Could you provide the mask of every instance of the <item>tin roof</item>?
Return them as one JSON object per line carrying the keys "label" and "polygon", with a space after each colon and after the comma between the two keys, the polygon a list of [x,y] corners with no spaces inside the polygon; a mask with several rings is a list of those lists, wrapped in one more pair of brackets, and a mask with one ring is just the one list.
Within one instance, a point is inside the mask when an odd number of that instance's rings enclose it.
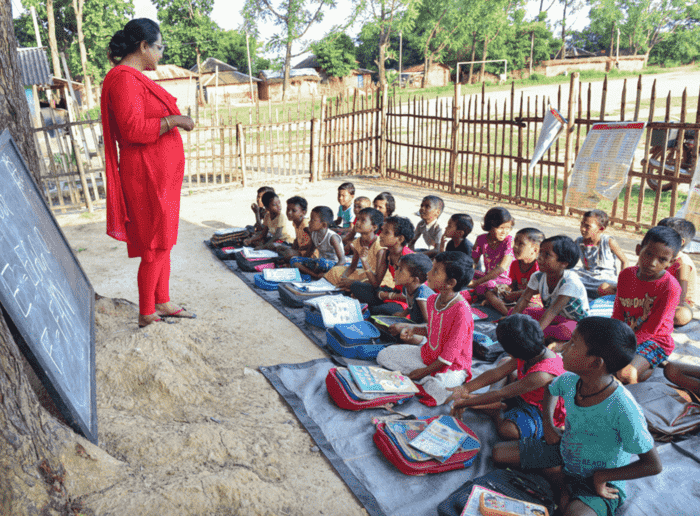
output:
{"label": "tin roof", "polygon": [[157,69],[153,71],[145,71],[142,73],[152,80],[156,81],[160,81],[180,79],[187,79],[190,77],[195,78],[199,75],[186,69],[170,64],[165,64],[163,65],[158,65]]}
{"label": "tin roof", "polygon": [[[218,72],[220,73],[225,71],[229,71],[233,72],[237,71],[237,68],[226,63],[213,57],[210,57],[201,63],[201,74],[215,73],[218,65]],[[198,72],[196,63],[194,66],[189,69],[193,72]]]}
{"label": "tin roof", "polygon": [[31,48],[17,48],[19,64],[22,76],[21,78],[24,86],[36,85],[39,86],[50,86],[52,82],[52,75],[50,70],[46,53],[46,47],[35,47]]}
{"label": "tin roof", "polygon": [[[218,77],[218,85],[221,86],[225,85],[248,84],[251,78],[254,83],[262,82],[261,79],[254,77],[250,77],[249,75],[236,71],[227,71],[225,72],[219,72]],[[217,82],[216,74],[207,74],[206,78],[202,82],[203,86],[210,87],[216,86]]]}
{"label": "tin roof", "polygon": [[[302,68],[300,69],[290,69],[290,78],[305,79],[316,81],[320,81],[322,79],[317,72],[312,68]],[[274,83],[282,82],[284,78],[284,74],[283,70],[262,70],[260,73],[262,79],[267,82]]]}

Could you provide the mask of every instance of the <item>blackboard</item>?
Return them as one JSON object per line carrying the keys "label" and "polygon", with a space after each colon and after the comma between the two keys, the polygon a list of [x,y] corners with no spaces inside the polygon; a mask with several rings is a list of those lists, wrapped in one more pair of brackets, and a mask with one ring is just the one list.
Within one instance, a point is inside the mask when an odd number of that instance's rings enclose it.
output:
{"label": "blackboard", "polygon": [[6,129],[0,136],[0,302],[16,330],[18,344],[68,424],[76,431],[97,445],[97,419],[95,385],[94,290],[47,205],[9,133]]}

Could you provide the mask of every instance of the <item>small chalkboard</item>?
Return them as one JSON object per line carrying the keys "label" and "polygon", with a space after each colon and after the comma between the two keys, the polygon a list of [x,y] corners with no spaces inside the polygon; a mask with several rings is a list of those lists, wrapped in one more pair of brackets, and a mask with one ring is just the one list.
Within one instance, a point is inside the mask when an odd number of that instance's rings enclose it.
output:
{"label": "small chalkboard", "polygon": [[8,131],[0,134],[0,302],[12,324],[17,343],[69,425],[97,445],[97,428],[95,364],[94,291],[61,230],[49,209]]}

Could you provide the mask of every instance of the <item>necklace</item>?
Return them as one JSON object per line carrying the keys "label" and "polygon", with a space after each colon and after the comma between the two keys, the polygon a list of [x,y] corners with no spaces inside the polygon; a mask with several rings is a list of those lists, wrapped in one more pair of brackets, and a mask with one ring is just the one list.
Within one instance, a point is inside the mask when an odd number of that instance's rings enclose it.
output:
{"label": "necklace", "polygon": [[597,395],[603,392],[611,386],[615,380],[615,379],[616,378],[612,377],[610,382],[602,389],[592,394],[584,395],[580,392],[581,383],[581,379],[578,380],[577,385],[577,390],[576,394],[581,398],[584,399],[592,397]]}
{"label": "necklace", "polygon": [[[454,293],[452,297],[447,301],[443,303],[440,302],[442,297],[438,297],[438,299],[436,299],[435,307],[438,311],[443,309],[453,301],[459,294],[460,293]],[[440,303],[441,306],[438,306],[438,303]]]}

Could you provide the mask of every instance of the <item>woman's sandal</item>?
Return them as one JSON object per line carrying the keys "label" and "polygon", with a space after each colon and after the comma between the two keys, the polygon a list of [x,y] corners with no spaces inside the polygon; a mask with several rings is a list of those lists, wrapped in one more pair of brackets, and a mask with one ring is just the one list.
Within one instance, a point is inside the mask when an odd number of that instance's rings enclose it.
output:
{"label": "woman's sandal", "polygon": [[160,318],[178,318],[193,319],[197,317],[197,315],[193,313],[189,312],[184,308],[180,308],[180,309],[174,312],[167,314],[160,314]]}
{"label": "woman's sandal", "polygon": [[156,317],[156,318],[149,321],[144,324],[141,324],[139,321],[139,328],[144,328],[154,323],[158,322],[162,322],[164,320],[160,317]]}

